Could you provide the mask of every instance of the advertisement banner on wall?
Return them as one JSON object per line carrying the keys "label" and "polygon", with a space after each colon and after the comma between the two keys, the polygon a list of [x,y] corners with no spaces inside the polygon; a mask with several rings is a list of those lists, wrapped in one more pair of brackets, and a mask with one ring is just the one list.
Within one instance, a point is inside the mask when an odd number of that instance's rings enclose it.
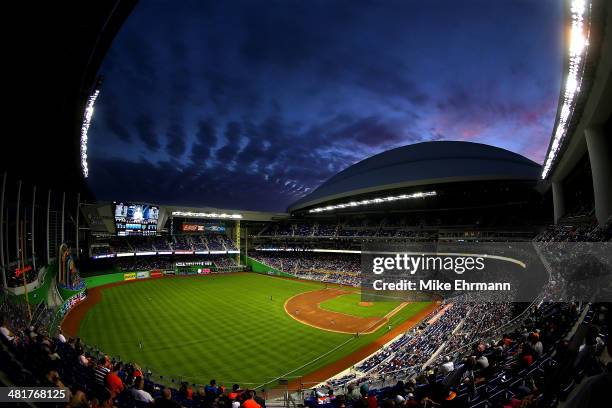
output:
{"label": "advertisement banner on wall", "polygon": [[159,270],[155,270],[150,272],[150,276],[151,278],[155,278],[162,277],[163,276],[163,272]]}
{"label": "advertisement banner on wall", "polygon": [[198,269],[198,273],[201,274],[209,274],[211,273],[211,269],[209,268],[200,268],[202,269]]}
{"label": "advertisement banner on wall", "polygon": [[86,295],[86,291],[83,291],[76,294],[63,303],[61,307],[59,308],[57,313],[59,314],[60,318],[61,318],[70,310],[77,304],[86,299],[87,293]]}
{"label": "advertisement banner on wall", "polygon": [[132,273],[125,273],[124,276],[124,280],[128,281],[129,280],[135,280],[136,278],[136,273],[134,272],[130,272]]}
{"label": "advertisement banner on wall", "polygon": [[164,275],[174,275],[177,273],[173,270],[165,270],[164,273]]}
{"label": "advertisement banner on wall", "polygon": [[139,271],[141,272],[137,272],[136,277],[138,279],[142,279],[149,278],[149,272],[147,271]]}

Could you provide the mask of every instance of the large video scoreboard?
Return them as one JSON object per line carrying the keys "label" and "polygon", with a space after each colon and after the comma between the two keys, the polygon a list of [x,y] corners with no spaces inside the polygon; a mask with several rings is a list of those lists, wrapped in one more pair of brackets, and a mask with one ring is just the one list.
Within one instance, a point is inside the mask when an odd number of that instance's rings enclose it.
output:
{"label": "large video scoreboard", "polygon": [[114,202],[115,229],[118,236],[130,236],[137,235],[141,236],[148,235],[156,235],[157,229],[159,214],[159,207],[147,204],[134,203]]}

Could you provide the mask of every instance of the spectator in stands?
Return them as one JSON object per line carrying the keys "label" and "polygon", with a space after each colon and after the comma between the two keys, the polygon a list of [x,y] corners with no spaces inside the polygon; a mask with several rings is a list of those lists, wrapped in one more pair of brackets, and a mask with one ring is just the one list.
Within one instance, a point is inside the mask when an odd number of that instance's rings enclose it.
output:
{"label": "spectator in stands", "polygon": [[445,375],[449,373],[454,370],[454,364],[452,360],[451,360],[449,356],[445,356],[444,361],[444,362],[440,367],[439,372],[441,375]]}
{"label": "spectator in stands", "polygon": [[136,377],[133,388],[131,390],[131,394],[135,401],[139,401],[147,403],[151,403],[155,401],[154,400],[150,393],[144,390],[144,379],[141,377]]}
{"label": "spectator in stands", "polygon": [[107,356],[104,356],[99,359],[98,364],[95,370],[94,375],[95,380],[98,385],[104,385],[107,374],[111,371],[109,367],[110,363]]}
{"label": "spectator in stands", "polygon": [[543,352],[543,345],[539,338],[540,338],[539,333],[535,332],[530,334],[528,346],[530,350],[532,355],[536,358],[540,358],[542,356]]}
{"label": "spectator in stands", "polygon": [[592,367],[595,362],[596,354],[598,350],[598,344],[597,329],[591,325],[587,325],[585,329],[586,333],[584,339],[584,343],[580,345],[576,359],[574,365],[574,369],[578,371]]}
{"label": "spectator in stands", "polygon": [[123,391],[125,387],[122,380],[119,376],[119,372],[121,371],[122,367],[121,363],[115,363],[112,368],[112,369],[106,376],[105,380],[106,386],[110,391],[114,399],[118,395]]}
{"label": "spectator in stands", "polygon": [[243,391],[241,390],[239,384],[233,384],[232,389],[228,396],[231,401],[238,399],[241,395]]}
{"label": "spectator in stands", "polygon": [[89,402],[86,395],[82,390],[79,390],[75,392],[70,400],[69,405],[68,403],[67,408],[89,408],[90,406]]}
{"label": "spectator in stands", "polygon": [[161,397],[156,399],[154,404],[156,408],[179,408],[182,406],[172,399],[172,392],[170,388],[164,388],[162,391]]}
{"label": "spectator in stands", "polygon": [[418,406],[419,405],[415,398],[415,396],[413,393],[409,393],[408,392],[406,401],[404,405],[405,408],[414,408]]}
{"label": "spectator in stands", "polygon": [[378,408],[378,403],[377,398],[375,394],[369,392],[369,386],[365,383],[360,386],[360,390],[361,398],[358,403],[358,406],[365,408]]}
{"label": "spectator in stands", "polygon": [[62,343],[66,343],[66,339],[61,329],[60,328],[58,332],[57,339]]}
{"label": "spectator in stands", "polygon": [[257,395],[257,393],[254,389],[253,392],[255,402],[259,404],[262,408],[266,408],[266,404],[265,400],[261,396]]}
{"label": "spectator in stands", "polygon": [[355,403],[360,399],[360,395],[358,390],[357,390],[353,384],[349,384],[347,388],[346,396],[346,400],[351,406]]}
{"label": "spectator in stands", "polygon": [[8,327],[8,321],[6,318],[2,317],[2,324],[0,327],[0,332],[4,337],[7,341],[12,342],[15,338],[14,334],[11,331]]}
{"label": "spectator in stands", "polygon": [[179,390],[179,394],[182,398],[192,400],[193,398],[193,389],[189,386],[187,382],[182,382]]}
{"label": "spectator in stands", "polygon": [[48,372],[45,377],[45,386],[52,387],[65,387],[60,379],[58,372],[53,369],[49,371]]}
{"label": "spectator in stands", "polygon": [[112,408],[114,407],[113,400],[112,396],[108,390],[105,389],[100,392],[99,399],[95,397],[92,401],[91,408]]}
{"label": "spectator in stands", "polygon": [[216,384],[216,380],[215,379],[211,379],[209,384],[205,388],[206,395],[208,400],[211,401],[215,399],[219,394],[219,390]]}
{"label": "spectator in stands", "polygon": [[194,396],[194,401],[198,404],[203,406],[206,401],[206,393],[204,387],[199,387],[196,394]]}
{"label": "spectator in stands", "polygon": [[345,395],[337,395],[333,401],[335,408],[346,408],[346,399]]}
{"label": "spectator in stands", "polygon": [[246,393],[245,400],[242,404],[242,408],[262,408],[260,404],[255,401],[255,392],[252,390],[247,390]]}
{"label": "spectator in stands", "polygon": [[87,367],[90,365],[90,361],[89,360],[85,355],[84,349],[81,347],[76,350],[78,358],[78,361],[80,365]]}
{"label": "spectator in stands", "polygon": [[336,395],[335,397],[333,389],[329,389],[328,394],[328,400],[331,402],[335,400],[336,399]]}

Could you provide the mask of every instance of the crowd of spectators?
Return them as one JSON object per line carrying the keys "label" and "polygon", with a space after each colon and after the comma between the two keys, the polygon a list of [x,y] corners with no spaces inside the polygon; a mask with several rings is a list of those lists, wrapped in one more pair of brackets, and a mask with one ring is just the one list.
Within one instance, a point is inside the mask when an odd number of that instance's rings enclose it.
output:
{"label": "crowd of spectators", "polygon": [[261,237],[326,237],[330,238],[347,237],[375,237],[398,238],[419,237],[425,231],[432,231],[442,228],[452,228],[473,227],[495,229],[495,227],[511,225],[518,225],[515,219],[506,218],[505,214],[496,213],[487,215],[480,213],[467,214],[464,212],[443,214],[425,213],[397,216],[389,216],[378,219],[364,218],[351,218],[334,222],[329,222],[316,220],[308,221],[287,221],[269,224],[265,226],[254,235]]}
{"label": "crowd of spectators", "polygon": [[204,235],[188,234],[168,236],[163,235],[155,236],[144,236],[114,237],[107,242],[102,242],[94,244],[90,247],[92,256],[106,255],[120,253],[170,251],[178,250],[189,251],[223,251],[236,250],[236,245],[229,237],[223,234],[208,234]]}
{"label": "crowd of spectators", "polygon": [[[327,403],[341,396],[343,403],[353,394],[353,402],[373,397],[378,398],[377,405],[403,406],[556,406],[559,400],[566,399],[576,384],[586,375],[595,375],[599,384],[598,393],[611,384],[612,366],[610,362],[610,340],[608,334],[610,319],[608,305],[594,304],[582,327],[582,337],[575,335],[571,346],[565,337],[578,316],[577,304],[569,302],[557,303],[545,301],[554,297],[559,274],[553,271],[550,282],[545,288],[541,302],[533,306],[515,329],[491,340],[492,329],[513,320],[512,305],[507,303],[456,303],[444,310],[444,314],[435,321],[410,331],[355,367],[348,375],[330,381],[328,385],[331,390],[343,385],[347,393],[330,399],[326,392],[319,391],[310,398],[309,402]],[[533,241],[542,242],[609,241],[611,236],[610,221],[602,227],[592,224],[587,225],[551,226]],[[396,386],[368,392],[368,384],[374,380],[390,376],[409,380],[405,385],[401,380]],[[569,402],[569,406],[583,406],[581,401],[591,398],[588,393],[578,392]],[[603,349],[604,342],[608,345],[607,367],[595,358]],[[606,312],[607,320],[594,325],[593,318],[602,312]],[[356,391],[361,383],[361,393]]]}
{"label": "crowd of spectators", "polygon": [[236,264],[236,259],[230,256],[220,256],[212,258],[213,262],[218,269],[228,269],[233,268],[238,266],[237,262]]}
{"label": "crowd of spectators", "polygon": [[193,251],[195,250],[192,239],[190,235],[175,235],[170,242],[170,246],[175,250],[180,250]]}
{"label": "crowd of spectators", "polygon": [[[442,316],[437,322],[401,337],[396,343],[404,342],[398,349],[405,351],[410,360],[395,361],[398,347],[394,343],[375,356],[382,362],[394,361],[400,371],[375,371],[365,362],[356,370],[370,370],[364,378],[351,372],[348,383],[336,380],[316,391],[306,400],[309,405],[329,404],[336,407],[338,398],[348,405],[365,407],[369,399],[375,399],[378,406],[502,407],[554,407],[561,400],[566,400],[566,407],[599,407],[604,400],[609,402],[608,389],[612,374],[610,359],[611,344],[609,336],[610,312],[606,305],[583,305],[588,311],[584,320],[575,333],[571,331],[581,312],[576,303],[543,303],[534,307],[516,329],[499,335],[490,341],[483,341],[477,337],[466,341],[464,349],[461,353],[445,353],[435,361],[424,366],[433,352],[420,342],[433,337],[440,344],[435,327],[450,324],[441,332],[444,337],[459,322],[465,321],[460,316],[467,304],[454,306],[446,311],[445,315],[456,314],[446,319]],[[371,380],[381,375],[399,380],[396,385],[370,391]],[[598,393],[597,398],[586,392],[572,392],[582,379],[591,376],[583,385]],[[416,364],[415,370],[406,371],[406,365]],[[418,350],[424,347],[426,351],[420,360]],[[339,384],[344,393],[336,395]],[[336,393],[326,391],[335,388]],[[600,359],[602,353],[607,354]]]}
{"label": "crowd of spectators", "polygon": [[[193,256],[183,256],[179,257],[171,256],[143,256],[139,257],[132,257],[118,258],[114,259],[113,264],[118,268],[126,272],[161,270],[174,270],[177,262],[187,263],[192,262],[202,262],[204,258]],[[225,255],[213,255],[205,257],[204,261],[210,261],[212,267],[219,269],[237,266],[235,259]]]}
{"label": "crowd of spectators", "polygon": [[297,278],[322,282],[358,287],[361,283],[361,279],[359,275],[339,271],[337,272],[314,270],[297,270],[290,273]]}
{"label": "crowd of spectators", "polygon": [[108,243],[113,253],[134,252],[135,250],[130,244],[127,237],[112,237]]}
{"label": "crowd of spectators", "polygon": [[109,255],[114,253],[113,249],[112,249],[108,243],[104,243],[106,244],[96,244],[91,246],[90,249],[91,256]]}
{"label": "crowd of spectators", "polygon": [[360,286],[361,261],[359,255],[355,254],[340,254],[318,253],[305,251],[287,252],[278,252],[258,251],[252,256],[257,260],[271,267],[293,275],[298,278],[354,286]]}
{"label": "crowd of spectators", "polygon": [[603,242],[612,241],[612,215],[604,225],[600,226],[594,221],[586,223],[581,223],[572,225],[564,224],[551,225],[544,231],[535,238],[535,242]]}
{"label": "crowd of spectators", "polygon": [[282,223],[267,225],[256,235],[262,237],[327,237],[331,238],[342,237],[399,237],[408,236],[408,231],[415,231],[415,233],[423,228],[414,226],[410,227],[405,225],[397,226],[386,226],[384,223],[372,225],[356,225],[350,222],[344,223],[325,223],[314,222],[310,223]]}

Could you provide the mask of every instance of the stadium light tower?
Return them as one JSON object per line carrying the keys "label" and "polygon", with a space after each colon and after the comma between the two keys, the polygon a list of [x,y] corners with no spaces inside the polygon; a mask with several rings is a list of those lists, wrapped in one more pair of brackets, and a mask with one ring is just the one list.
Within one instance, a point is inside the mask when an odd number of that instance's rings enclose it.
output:
{"label": "stadium light tower", "polygon": [[88,133],[94,111],[94,106],[100,92],[101,79],[99,79],[87,101],[83,115],[83,119],[80,134],[80,158],[83,177],[87,178],[89,174],[88,163],[87,161],[88,157],[87,151],[88,137]]}
{"label": "stadium light tower", "polygon": [[572,0],[570,6],[570,19],[571,23],[568,46],[566,81],[561,96],[561,103],[557,115],[556,127],[553,132],[549,148],[542,171],[541,178],[546,179],[549,175],[560,151],[564,143],[572,120],[577,98],[580,92],[585,66],[585,62],[588,50],[590,25],[590,2],[586,0]]}

